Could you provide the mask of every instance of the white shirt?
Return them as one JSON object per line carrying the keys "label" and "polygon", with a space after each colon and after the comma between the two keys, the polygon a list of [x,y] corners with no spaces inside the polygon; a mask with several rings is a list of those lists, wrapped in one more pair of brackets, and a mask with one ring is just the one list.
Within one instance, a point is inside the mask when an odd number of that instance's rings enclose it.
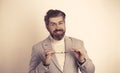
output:
{"label": "white shirt", "polygon": [[65,53],[62,52],[65,52],[65,47],[64,38],[60,40],[59,41],[55,40],[50,36],[52,45],[52,47],[55,51],[56,53],[55,54],[59,64],[63,72],[63,70],[65,58]]}

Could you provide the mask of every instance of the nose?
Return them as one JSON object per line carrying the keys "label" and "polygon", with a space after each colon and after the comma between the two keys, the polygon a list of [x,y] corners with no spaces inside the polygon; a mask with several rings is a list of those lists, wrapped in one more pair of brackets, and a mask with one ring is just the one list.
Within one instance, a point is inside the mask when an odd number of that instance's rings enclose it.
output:
{"label": "nose", "polygon": [[56,26],[56,29],[60,29],[60,25],[58,23]]}

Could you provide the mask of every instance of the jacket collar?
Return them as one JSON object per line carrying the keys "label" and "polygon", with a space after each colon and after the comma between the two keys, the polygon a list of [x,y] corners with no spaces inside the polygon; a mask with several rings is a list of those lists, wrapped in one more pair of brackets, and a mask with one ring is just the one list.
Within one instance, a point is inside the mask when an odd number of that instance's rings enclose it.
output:
{"label": "jacket collar", "polygon": [[[69,52],[71,47],[72,47],[71,41],[69,37],[65,36],[64,38],[65,46],[65,51],[68,52]],[[50,36],[48,36],[48,38],[44,41],[43,45],[44,49],[52,49],[51,40]],[[52,57],[52,60],[56,67],[62,72],[61,68],[59,64],[55,55]],[[65,58],[65,62],[67,61],[67,55]],[[64,62],[64,68],[66,66],[66,62],[65,64]],[[63,69],[63,71],[64,71],[64,70]]]}

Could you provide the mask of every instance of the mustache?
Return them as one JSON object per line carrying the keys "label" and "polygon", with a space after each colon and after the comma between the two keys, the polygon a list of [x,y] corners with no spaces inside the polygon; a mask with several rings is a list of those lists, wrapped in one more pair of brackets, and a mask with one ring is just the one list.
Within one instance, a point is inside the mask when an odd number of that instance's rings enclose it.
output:
{"label": "mustache", "polygon": [[62,32],[65,30],[61,29],[58,29],[54,30],[55,33],[59,31],[63,31]]}

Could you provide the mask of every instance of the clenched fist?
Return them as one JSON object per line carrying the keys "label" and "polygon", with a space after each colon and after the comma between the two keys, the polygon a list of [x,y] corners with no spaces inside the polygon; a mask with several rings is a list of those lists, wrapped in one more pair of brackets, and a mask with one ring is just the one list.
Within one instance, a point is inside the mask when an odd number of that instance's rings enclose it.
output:
{"label": "clenched fist", "polygon": [[51,61],[52,56],[56,53],[55,52],[53,49],[45,49],[45,60],[43,62],[44,67],[45,66],[49,66]]}
{"label": "clenched fist", "polygon": [[71,50],[76,58],[77,58],[80,63],[84,63],[86,61],[84,53],[85,52],[81,49],[72,48]]}

